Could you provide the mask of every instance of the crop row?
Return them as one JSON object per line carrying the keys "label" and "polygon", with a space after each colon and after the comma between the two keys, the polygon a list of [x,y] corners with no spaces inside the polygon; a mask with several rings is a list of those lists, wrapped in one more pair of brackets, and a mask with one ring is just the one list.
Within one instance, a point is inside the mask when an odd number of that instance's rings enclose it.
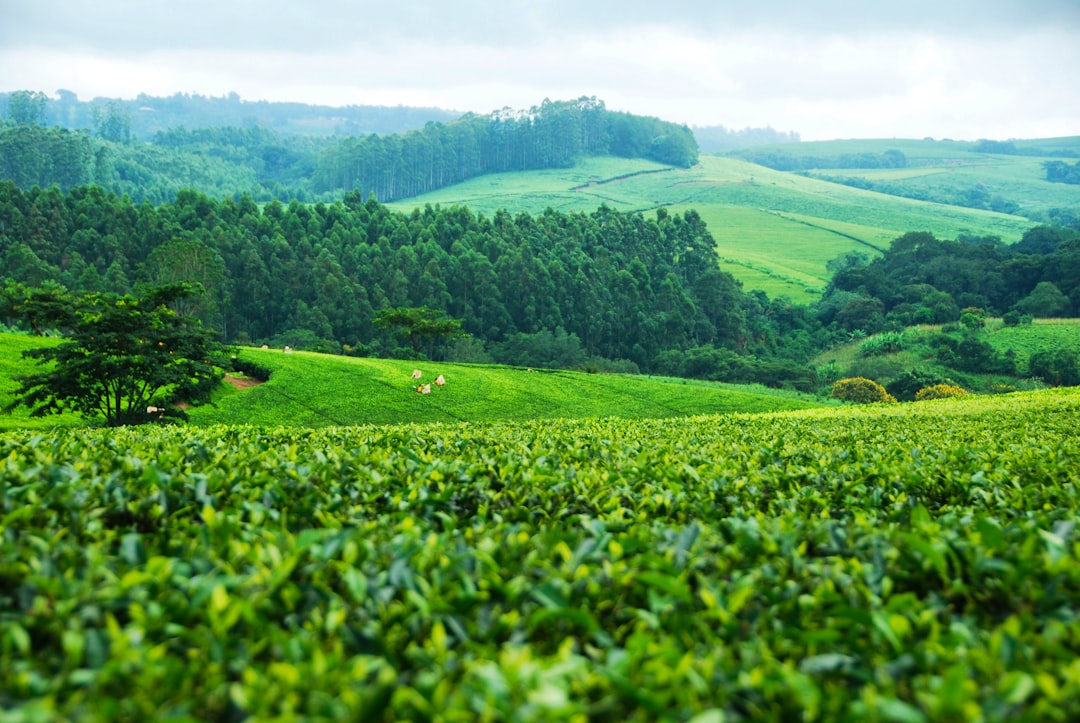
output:
{"label": "crop row", "polygon": [[1078,394],[1045,392],[1032,395],[777,415],[476,425],[425,425],[307,430],[233,427],[9,434],[0,438],[0,708],[0,720],[319,718],[446,720],[817,720],[1069,720],[1080,716],[1080,586]]}

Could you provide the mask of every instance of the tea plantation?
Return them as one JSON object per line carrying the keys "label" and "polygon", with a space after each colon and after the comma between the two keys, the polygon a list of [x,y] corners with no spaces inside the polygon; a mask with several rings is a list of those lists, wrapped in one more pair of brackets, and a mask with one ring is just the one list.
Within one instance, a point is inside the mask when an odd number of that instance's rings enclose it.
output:
{"label": "tea plantation", "polygon": [[314,428],[242,426],[6,432],[0,438],[0,720],[663,720],[1067,721],[1080,719],[1080,393],[1055,390],[993,397],[756,415]]}

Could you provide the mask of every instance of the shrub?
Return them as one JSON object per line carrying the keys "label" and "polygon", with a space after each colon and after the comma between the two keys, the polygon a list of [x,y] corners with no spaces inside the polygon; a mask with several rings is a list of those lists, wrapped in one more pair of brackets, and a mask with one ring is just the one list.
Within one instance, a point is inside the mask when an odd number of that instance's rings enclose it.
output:
{"label": "shrub", "polygon": [[902,373],[886,385],[889,393],[893,395],[900,401],[914,401],[918,392],[924,388],[939,385],[954,385],[952,380],[934,371],[927,369],[915,368]]}
{"label": "shrub", "polygon": [[915,401],[921,401],[965,396],[969,394],[968,391],[958,386],[947,384],[936,384],[919,390],[915,396]]}
{"label": "shrub", "polygon": [[978,329],[984,327],[986,314],[983,309],[976,307],[967,307],[962,310],[960,320],[960,325],[968,329]]}
{"label": "shrub", "polygon": [[905,339],[903,333],[899,332],[885,332],[864,340],[859,348],[859,354],[864,357],[874,356],[898,352],[905,348]]}
{"label": "shrub", "polygon": [[833,384],[831,396],[839,400],[865,404],[885,402],[896,403],[896,398],[889,394],[883,386],[873,380],[862,377],[852,377],[839,380]]}
{"label": "shrub", "polygon": [[1032,354],[1029,360],[1029,376],[1041,378],[1045,384],[1052,386],[1073,386],[1080,385],[1080,356],[1073,349],[1054,349],[1042,350]]}

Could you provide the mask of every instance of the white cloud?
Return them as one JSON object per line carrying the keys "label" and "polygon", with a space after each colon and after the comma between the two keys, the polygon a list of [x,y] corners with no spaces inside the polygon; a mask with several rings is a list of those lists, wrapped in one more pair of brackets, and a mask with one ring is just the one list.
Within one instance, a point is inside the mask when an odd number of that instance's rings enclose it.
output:
{"label": "white cloud", "polygon": [[525,108],[544,100],[596,95],[610,107],[697,125],[764,126],[800,132],[804,138],[889,136],[1022,137],[1080,134],[1080,83],[1073,77],[1080,64],[1080,4],[1073,0],[910,0],[902,5],[837,0],[681,2],[534,0],[372,3],[340,0],[304,4],[248,0],[195,0],[148,4],[131,0],[55,0],[47,4],[0,0],[5,23],[0,24],[0,89],[73,90],[83,98],[185,92],[219,96],[234,90],[245,98],[319,103],[435,106],[482,113],[505,106]]}

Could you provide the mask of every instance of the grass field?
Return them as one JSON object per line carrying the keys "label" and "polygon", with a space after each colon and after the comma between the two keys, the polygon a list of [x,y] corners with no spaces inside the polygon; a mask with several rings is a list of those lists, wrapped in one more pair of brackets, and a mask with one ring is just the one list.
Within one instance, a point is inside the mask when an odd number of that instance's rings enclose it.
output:
{"label": "grass field", "polygon": [[[0,333],[0,408],[7,406],[13,399],[13,392],[20,386],[15,377],[22,374],[32,373],[34,362],[22,358],[22,352],[54,343],[59,341],[46,338],[18,334]],[[0,430],[7,428],[34,428],[45,429],[61,426],[69,426],[81,424],[80,418],[74,414],[66,414],[47,417],[31,417],[28,409],[21,407],[8,414],[0,413]]]}
{"label": "grass field", "polygon": [[[804,396],[764,388],[662,378],[528,369],[498,366],[436,363],[345,357],[301,352],[285,355],[280,350],[242,349],[239,356],[272,371],[269,382],[241,390],[224,383],[210,405],[189,410],[191,424],[200,425],[223,423],[319,427],[347,425],[601,417],[667,417],[714,413],[777,411],[821,406],[823,402]],[[31,363],[21,359],[20,351],[43,343],[40,338],[0,333],[0,407],[10,403],[15,386],[14,375],[32,370]],[[22,407],[12,415],[0,415],[0,428],[46,428],[81,424],[75,414],[32,419]],[[421,382],[431,383],[441,373],[448,383],[442,387],[432,386],[430,395],[417,394],[411,374],[417,367],[424,373]]]}
{"label": "grass field", "polygon": [[[584,159],[574,168],[485,176],[429,194],[389,204],[397,210],[408,211],[425,204],[463,205],[489,216],[499,209],[538,213],[549,207],[563,212],[592,212],[602,203],[621,211],[651,211],[661,206],[680,213],[692,208],[702,216],[716,240],[725,269],[741,280],[746,288],[761,289],[773,296],[785,295],[800,303],[815,299],[828,281],[827,261],[855,249],[873,254],[907,231],[929,231],[941,238],[955,238],[958,234],[994,235],[1015,243],[1033,223],[1025,218],[875,193],[796,174],[778,172],[734,158],[703,156],[699,165],[690,169],[672,169],[647,161],[607,158]],[[945,162],[964,153],[960,145],[936,149],[925,163]],[[1022,158],[1030,175],[1038,159]],[[1061,192],[1080,200],[1080,191],[1069,188]],[[886,142],[866,142],[880,153]],[[911,147],[927,145],[914,140]]]}
{"label": "grass field", "polygon": [[918,192],[932,199],[945,201],[977,188],[1018,204],[1021,216],[1035,216],[1052,208],[1076,208],[1080,203],[1080,191],[1075,186],[1046,182],[1042,163],[1055,159],[1074,163],[1080,150],[1080,136],[1014,142],[1024,155],[976,152],[974,143],[950,141],[888,139],[810,142],[772,146],[767,149],[792,156],[825,158],[866,153],[879,154],[891,149],[902,151],[907,158],[907,167],[895,169],[826,169],[814,173],[825,177],[846,176],[886,183],[911,192]]}

